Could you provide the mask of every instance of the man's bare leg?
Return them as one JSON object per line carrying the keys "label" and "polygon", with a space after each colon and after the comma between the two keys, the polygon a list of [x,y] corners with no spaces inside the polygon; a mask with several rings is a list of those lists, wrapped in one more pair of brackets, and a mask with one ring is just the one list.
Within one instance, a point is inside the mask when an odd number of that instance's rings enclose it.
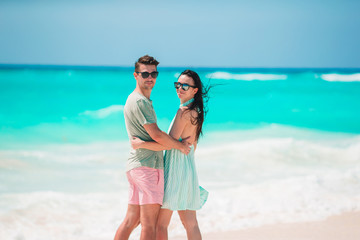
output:
{"label": "man's bare leg", "polygon": [[141,235],[140,240],[155,240],[156,238],[156,225],[160,208],[160,204],[148,204],[144,205],[140,205],[140,215],[141,231]]}
{"label": "man's bare leg", "polygon": [[167,231],[171,218],[173,211],[172,211],[168,209],[161,209],[159,213],[159,215],[156,228],[156,240],[168,240],[168,231]]}
{"label": "man's bare leg", "polygon": [[196,217],[196,211],[186,210],[184,211],[178,211],[180,218],[186,230],[188,240],[200,240],[202,239],[198,224]]}
{"label": "man's bare leg", "polygon": [[132,231],[139,225],[140,221],[140,207],[139,205],[135,205],[129,204],[125,218],[119,227],[116,233],[114,240],[128,240],[129,237]]}

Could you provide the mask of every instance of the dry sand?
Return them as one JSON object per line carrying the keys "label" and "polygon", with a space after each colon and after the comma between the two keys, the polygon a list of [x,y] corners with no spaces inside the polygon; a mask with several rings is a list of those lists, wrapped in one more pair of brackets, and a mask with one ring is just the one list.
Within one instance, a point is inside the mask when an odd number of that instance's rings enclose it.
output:
{"label": "dry sand", "polygon": [[[322,221],[297,223],[281,224],[270,225],[243,230],[203,234],[203,240],[281,240],[360,240],[360,212],[352,212],[334,216],[332,216]],[[178,237],[173,240],[185,240],[187,237]]]}

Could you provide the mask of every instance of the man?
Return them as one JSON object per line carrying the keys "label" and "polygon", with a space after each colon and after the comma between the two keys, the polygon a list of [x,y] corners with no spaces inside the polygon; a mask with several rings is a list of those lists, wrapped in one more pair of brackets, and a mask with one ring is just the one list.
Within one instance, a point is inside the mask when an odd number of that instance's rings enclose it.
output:
{"label": "man", "polygon": [[[127,177],[130,185],[128,206],[127,213],[124,220],[118,229],[115,236],[115,240],[127,240],[133,229],[141,223],[141,240],[155,240],[156,230],[156,224],[160,208],[162,204],[164,189],[163,164],[163,156],[162,151],[153,151],[145,149],[132,149],[127,164]],[[158,61],[151,56],[145,55],[136,61],[134,76],[136,80],[136,89],[129,95],[124,108],[125,123],[129,137],[135,136],[147,141],[155,141],[168,148],[174,148],[178,149],[188,155],[190,148],[187,143],[183,143],[174,139],[159,129],[156,122],[157,121],[150,97],[151,91],[155,84],[158,74],[157,69]]]}

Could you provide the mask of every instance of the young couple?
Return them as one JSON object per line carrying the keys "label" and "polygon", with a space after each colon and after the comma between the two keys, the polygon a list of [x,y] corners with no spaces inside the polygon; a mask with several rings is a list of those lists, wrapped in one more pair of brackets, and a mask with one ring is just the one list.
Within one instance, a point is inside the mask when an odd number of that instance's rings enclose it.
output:
{"label": "young couple", "polygon": [[[174,84],[181,104],[172,123],[168,135],[157,127],[157,119],[150,98],[151,92],[156,82],[158,61],[151,56],[145,55],[136,61],[134,76],[136,80],[136,88],[128,97],[124,109],[125,123],[132,147],[127,164],[126,174],[130,185],[128,208],[125,218],[116,233],[115,240],[121,240],[128,239],[133,229],[141,223],[141,240],[156,240],[168,239],[167,230],[173,211],[177,211],[186,230],[188,239],[195,240],[201,239],[201,235],[196,218],[196,210],[200,209],[207,199],[208,192],[199,186],[194,159],[194,152],[201,132],[204,119],[204,104],[203,97],[206,97],[207,89],[204,89],[198,74],[190,70],[184,70]],[[166,150],[164,158],[162,150]]]}

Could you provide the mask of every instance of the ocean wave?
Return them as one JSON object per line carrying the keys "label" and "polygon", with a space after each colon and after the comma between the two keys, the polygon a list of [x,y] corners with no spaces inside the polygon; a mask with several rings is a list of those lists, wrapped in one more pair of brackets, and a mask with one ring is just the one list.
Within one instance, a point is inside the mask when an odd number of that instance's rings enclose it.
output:
{"label": "ocean wave", "polygon": [[93,118],[95,118],[102,119],[107,117],[112,114],[123,111],[124,107],[123,105],[111,105],[111,106],[97,110],[93,111],[88,110],[79,114],[81,116],[86,115],[84,116],[89,116]]}
{"label": "ocean wave", "polygon": [[60,163],[68,165],[99,163],[103,164],[116,163],[121,155],[131,150],[128,141],[103,141],[105,142],[100,142],[81,144],[47,144],[46,147],[34,146],[35,150],[0,150],[0,168],[17,169],[23,168],[30,165],[34,161],[39,163],[43,161],[45,162]]}
{"label": "ocean wave", "polygon": [[360,80],[360,73],[357,73],[353,74],[323,74],[320,76],[322,80],[333,82],[359,82]]}
{"label": "ocean wave", "polygon": [[256,80],[264,81],[277,80],[286,80],[288,76],[283,74],[266,74],[254,73],[240,74],[236,74],[225,72],[216,72],[205,75],[207,78],[216,79],[235,80],[251,81]]}

